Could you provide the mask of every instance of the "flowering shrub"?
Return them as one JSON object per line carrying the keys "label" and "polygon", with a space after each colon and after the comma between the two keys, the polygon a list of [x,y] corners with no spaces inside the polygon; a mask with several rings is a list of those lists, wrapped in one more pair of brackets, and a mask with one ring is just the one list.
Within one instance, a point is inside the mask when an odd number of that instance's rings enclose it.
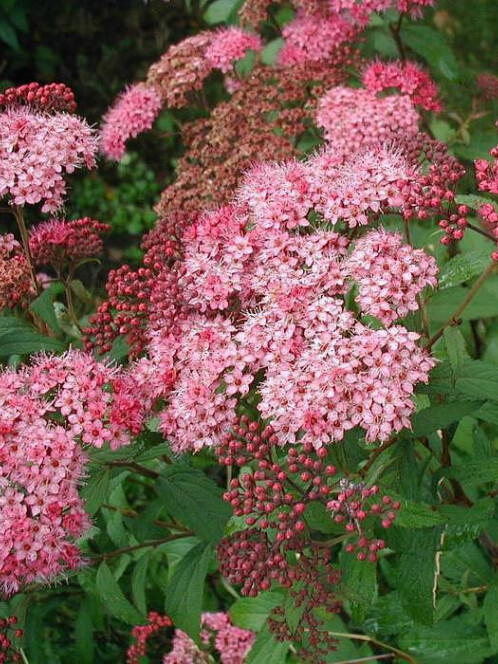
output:
{"label": "flowering shrub", "polygon": [[[0,237],[0,427],[0,612],[0,661],[105,661],[244,664],[391,660],[485,662],[498,654],[495,568],[498,395],[496,358],[498,195],[497,147],[487,159],[469,147],[472,124],[486,121],[494,97],[491,74],[478,77],[467,120],[454,110],[448,83],[462,76],[462,67],[440,33],[429,25],[433,0],[294,0],[292,11],[258,0],[248,1],[222,18],[219,2],[207,6],[206,20],[224,25],[198,32],[168,50],[149,70],[145,81],[132,83],[109,108],[98,131],[77,115],[74,94],[63,84],[27,84],[0,94],[0,194],[18,229]],[[184,151],[156,206],[158,224],[142,239],[139,265],[120,264],[106,276],[105,293],[91,287],[111,224],[88,211],[71,220],[63,208],[73,170],[95,167],[97,150],[110,160],[122,160],[130,142],[166,116],[178,128]],[[372,47],[375,33],[397,49],[397,60]]]}

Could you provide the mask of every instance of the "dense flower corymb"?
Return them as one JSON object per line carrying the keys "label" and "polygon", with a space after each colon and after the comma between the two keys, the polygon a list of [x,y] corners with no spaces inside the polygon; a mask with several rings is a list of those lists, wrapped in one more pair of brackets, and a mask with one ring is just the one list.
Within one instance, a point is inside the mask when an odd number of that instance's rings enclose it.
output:
{"label": "dense flower corymb", "polygon": [[123,157],[126,141],[151,128],[162,106],[161,97],[154,87],[141,84],[137,84],[130,87],[119,96],[116,102],[104,117],[100,135],[100,148],[106,157],[119,161]]}
{"label": "dense flower corymb", "polygon": [[53,212],[62,206],[66,190],[64,176],[83,166],[90,169],[94,167],[97,142],[96,134],[85,121],[77,116],[59,112],[48,114],[23,106],[18,108],[9,106],[0,116],[0,159],[2,166],[0,173],[0,197],[9,196],[10,202],[16,205],[35,204],[42,202],[42,212]]}
{"label": "dense flower corymb", "polygon": [[212,36],[210,42],[205,51],[205,56],[212,68],[216,68],[226,73],[232,70],[234,62],[243,57],[248,50],[259,51],[262,47],[262,43],[261,38],[257,35],[246,32],[236,27],[218,29]]}

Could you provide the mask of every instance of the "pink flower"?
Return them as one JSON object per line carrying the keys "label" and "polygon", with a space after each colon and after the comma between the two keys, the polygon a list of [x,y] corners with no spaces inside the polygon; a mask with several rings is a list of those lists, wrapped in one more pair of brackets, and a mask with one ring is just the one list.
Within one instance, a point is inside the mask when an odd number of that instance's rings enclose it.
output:
{"label": "pink flower", "polygon": [[26,107],[10,108],[0,114],[0,159],[2,166],[0,173],[0,197],[9,196],[12,203],[20,206],[42,202],[42,212],[54,212],[62,206],[66,188],[64,176],[85,165],[89,169],[94,168],[97,142],[95,133],[84,120],[76,116],[58,112],[49,115]]}
{"label": "pink flower", "polygon": [[108,110],[103,119],[103,123],[100,133],[100,149],[107,158],[119,161],[123,157],[125,150],[125,144],[128,139],[133,138],[151,128],[162,107],[162,101],[159,93],[154,87],[143,84],[137,84],[130,87],[119,96],[113,107]]}
{"label": "pink flower", "polygon": [[228,28],[221,28],[212,35],[210,42],[205,51],[205,56],[210,66],[214,69],[220,69],[224,74],[232,71],[234,62],[242,58],[248,50],[256,51],[260,51],[262,47],[262,41],[259,35],[249,33],[239,28],[233,26]]}
{"label": "pink flower", "polygon": [[416,64],[412,62],[400,62],[384,63],[379,61],[371,64],[364,71],[362,80],[366,89],[377,94],[386,90],[397,89],[403,94],[411,98],[413,104],[429,111],[441,112],[442,108],[437,87],[428,73],[424,71]]}

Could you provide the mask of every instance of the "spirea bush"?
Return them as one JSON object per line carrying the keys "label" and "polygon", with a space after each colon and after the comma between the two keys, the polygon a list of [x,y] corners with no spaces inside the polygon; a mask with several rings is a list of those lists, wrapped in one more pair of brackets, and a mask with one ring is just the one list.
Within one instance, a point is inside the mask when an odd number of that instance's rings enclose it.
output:
{"label": "spirea bush", "polygon": [[[0,458],[0,662],[111,662],[181,664],[276,664],[380,661],[479,664],[498,658],[498,321],[498,147],[474,147],[472,136],[492,128],[498,81],[491,72],[473,72],[454,55],[441,31],[435,0],[295,0],[291,6],[252,0],[243,4],[217,0],[206,7],[204,28],[168,50],[141,81],[130,82],[95,128],[78,115],[75,97],[66,85],[30,83],[0,94],[0,196],[14,223],[0,236]],[[104,254],[112,219],[93,219],[94,206],[73,220],[64,212],[73,170],[97,168],[99,159],[124,160],[130,145],[147,130],[162,140],[155,119],[174,127],[183,146],[173,177],[156,203],[157,225],[142,238],[140,265],[113,268],[100,289],[95,269]],[[457,100],[458,82],[465,83],[465,99]]]}

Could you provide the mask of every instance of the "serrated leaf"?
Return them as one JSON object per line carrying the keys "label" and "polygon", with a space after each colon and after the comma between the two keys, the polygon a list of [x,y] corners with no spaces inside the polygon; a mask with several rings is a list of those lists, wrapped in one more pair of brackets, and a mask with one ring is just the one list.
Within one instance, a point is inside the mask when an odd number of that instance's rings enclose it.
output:
{"label": "serrated leaf", "polygon": [[406,612],[415,622],[427,625],[433,624],[434,606],[434,591],[438,569],[437,562],[437,556],[441,541],[441,527],[437,527],[429,529],[421,530],[410,534],[411,538],[404,537],[405,543],[411,544],[400,555],[398,574],[398,590],[402,604]]}
{"label": "serrated leaf", "polygon": [[422,56],[426,60],[430,67],[438,71],[439,74],[449,80],[456,80],[459,76],[459,68],[458,63],[444,35],[435,29],[428,26],[416,25],[408,25],[402,30],[401,37],[404,43],[417,54]]}
{"label": "serrated leaf", "polygon": [[[462,313],[460,317],[463,321],[475,320],[485,318],[491,318],[498,315],[498,299],[496,295],[498,284],[498,279],[495,277],[489,277]],[[454,314],[454,313],[468,295],[470,291],[470,287],[465,286],[455,286],[436,293],[428,302],[428,311],[432,322],[439,323],[446,323]]]}
{"label": "serrated leaf", "polygon": [[495,201],[485,197],[469,194],[471,195],[457,195],[455,198],[455,202],[459,205],[466,205],[474,210],[478,210],[478,208],[484,204],[491,204],[498,212],[498,207]]}
{"label": "serrated leaf", "polygon": [[122,621],[132,625],[136,625],[144,622],[144,618],[136,608],[127,600],[113,574],[105,561],[101,563],[97,572],[96,583],[96,587],[97,593],[111,615]]}
{"label": "serrated leaf", "polygon": [[456,255],[451,259],[442,267],[439,277],[439,291],[456,286],[464,282],[470,281],[481,274],[488,266],[490,261],[489,252],[472,251]]}
{"label": "serrated leaf", "polygon": [[489,640],[494,652],[498,652],[498,587],[496,577],[493,584],[489,589],[485,596],[483,605],[484,611],[484,620],[486,627]]}
{"label": "serrated leaf", "polygon": [[14,317],[8,317],[12,324],[7,327],[3,324],[0,328],[0,356],[7,356],[15,354],[24,355],[42,351],[61,351],[65,350],[65,344],[58,340],[40,334],[34,331],[31,326],[27,326],[24,321],[20,321]]}
{"label": "serrated leaf", "polygon": [[173,621],[176,627],[184,631],[198,643],[201,618],[204,583],[213,550],[211,545],[207,542],[201,542],[187,553],[178,564],[173,575],[168,584],[165,591],[165,612]]}
{"label": "serrated leaf", "polygon": [[284,664],[290,645],[288,642],[278,642],[269,631],[268,627],[266,623],[259,633],[247,656],[246,664],[279,664]]}
{"label": "serrated leaf", "polygon": [[412,419],[413,435],[415,438],[426,436],[433,432],[444,428],[468,415],[472,414],[476,411],[483,405],[483,401],[458,401],[429,407],[415,414]]}
{"label": "serrated leaf", "polygon": [[355,624],[361,623],[365,618],[371,605],[375,601],[377,594],[377,578],[376,565],[366,561],[359,561],[355,555],[344,553],[341,558],[342,578],[342,584],[344,585],[347,601],[348,610]]}
{"label": "serrated leaf", "polygon": [[133,601],[138,610],[143,614],[147,614],[146,592],[145,594],[147,573],[150,559],[150,552],[143,555],[134,566],[131,579],[131,589]]}
{"label": "serrated leaf", "polygon": [[109,489],[110,477],[110,470],[102,470],[90,477],[90,479],[83,487],[81,491],[82,496],[85,501],[86,511],[92,516],[97,512],[100,507],[105,501]]}
{"label": "serrated leaf", "polygon": [[416,661],[425,664],[480,664],[493,654],[484,628],[475,622],[472,616],[465,614],[437,624],[433,628],[421,627],[415,627],[401,636],[399,647],[414,657]]}
{"label": "serrated leaf", "polygon": [[494,402],[498,401],[498,366],[483,360],[470,360],[463,363],[455,383],[455,387],[460,393],[472,398],[477,399],[489,400]]}
{"label": "serrated leaf", "polygon": [[239,627],[255,631],[259,631],[263,626],[271,610],[282,603],[283,595],[279,592],[269,591],[260,593],[257,597],[246,597],[236,600],[230,609],[230,616],[233,623]]}
{"label": "serrated leaf", "polygon": [[498,458],[491,458],[478,461],[469,461],[463,464],[440,469],[434,476],[434,482],[436,482],[442,477],[446,477],[451,479],[455,479],[469,486],[476,486],[488,482],[493,482],[498,480]]}
{"label": "serrated leaf", "polygon": [[448,520],[434,508],[429,505],[405,499],[401,499],[401,507],[396,519],[396,526],[409,529],[421,529],[445,523]]}
{"label": "serrated leaf", "polygon": [[60,332],[60,328],[57,319],[54,306],[54,291],[50,288],[43,291],[42,294],[32,301],[29,308],[36,314],[56,333]]}
{"label": "serrated leaf", "polygon": [[467,351],[465,341],[460,331],[454,327],[447,327],[444,331],[443,335],[444,337],[446,349],[453,373],[458,374],[464,361],[471,359]]}
{"label": "serrated leaf", "polygon": [[498,403],[486,402],[482,407],[478,409],[474,415],[475,418],[488,422],[495,424],[498,424]]}
{"label": "serrated leaf", "polygon": [[231,508],[222,498],[223,491],[200,470],[192,468],[184,468],[176,466],[169,466],[156,484],[157,493],[163,499],[166,509],[171,515],[190,528],[202,540],[214,542],[220,539],[223,535],[226,524],[231,515]]}

